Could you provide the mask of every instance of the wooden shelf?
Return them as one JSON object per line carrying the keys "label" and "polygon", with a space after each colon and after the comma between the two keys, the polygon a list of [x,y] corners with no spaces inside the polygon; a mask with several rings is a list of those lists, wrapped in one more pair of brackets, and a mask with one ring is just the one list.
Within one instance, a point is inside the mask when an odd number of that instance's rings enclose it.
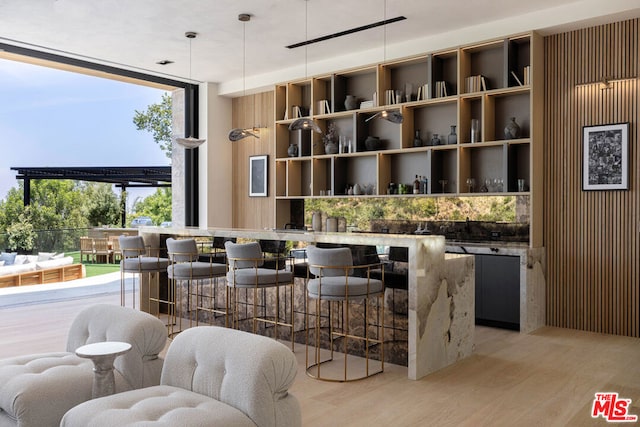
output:
{"label": "wooden shelf", "polygon": [[[276,180],[278,184],[277,199],[285,203],[295,199],[340,197],[427,197],[532,196],[537,193],[533,172],[541,167],[532,163],[540,160],[538,139],[542,137],[542,127],[539,107],[533,107],[534,100],[539,99],[540,83],[532,80],[532,68],[542,55],[543,43],[536,33],[526,33],[397,60],[383,64],[376,64],[276,85]],[[293,119],[285,119],[281,110],[290,112],[293,105],[311,106],[314,119],[325,133],[330,125],[334,125],[338,133],[357,147],[356,152],[325,155],[322,135],[310,132],[305,136],[302,131],[288,132],[288,125]],[[389,183],[412,184],[417,174],[428,179],[428,194],[386,195]],[[478,189],[486,179],[503,179],[504,192],[467,193],[465,186],[466,178],[475,177]],[[366,121],[373,115],[384,110],[399,110],[404,116],[400,125],[377,119]],[[375,195],[344,195],[345,188],[356,183],[375,186]],[[482,75],[489,84],[487,90],[468,92],[466,77]],[[520,138],[504,139],[504,128],[512,116],[520,126]],[[384,146],[379,150],[366,152],[364,142],[369,135],[379,136]],[[356,95],[359,107],[363,101],[373,101],[370,105],[346,111],[344,101],[346,95]],[[479,142],[470,143],[471,118],[479,120]],[[300,158],[287,158],[287,147],[292,143],[300,145]],[[518,179],[525,179],[529,192],[516,192]],[[457,144],[446,145],[452,127],[456,128]],[[284,206],[276,211],[285,213],[285,217],[277,219],[277,226],[290,222]],[[440,179],[448,181],[448,193],[438,193]],[[441,145],[429,145],[435,133],[440,137]],[[404,94],[400,100],[390,98],[391,91]],[[417,131],[422,141],[422,146],[413,146]],[[436,82],[445,82],[447,95],[437,89],[443,85]],[[531,207],[531,214],[541,211]],[[331,190],[331,196],[320,194]]]}

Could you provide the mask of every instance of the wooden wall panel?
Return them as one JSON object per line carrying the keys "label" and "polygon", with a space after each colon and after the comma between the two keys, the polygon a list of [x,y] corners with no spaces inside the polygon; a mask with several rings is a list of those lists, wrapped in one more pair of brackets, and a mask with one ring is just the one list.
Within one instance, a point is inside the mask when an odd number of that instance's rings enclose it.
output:
{"label": "wooden wall panel", "polygon": [[[537,171],[544,174],[544,242],[547,252],[547,324],[555,326],[638,337],[640,333],[639,305],[640,267],[640,161],[638,116],[639,110],[639,19],[635,19],[545,37],[545,126],[544,171]],[[630,190],[626,191],[582,191],[582,126],[630,122],[629,149]],[[611,89],[601,90],[598,84],[584,85],[604,78],[635,78],[627,81],[614,83]]]}
{"label": "wooden wall panel", "polygon": [[[275,157],[274,148],[274,91],[254,94],[232,99],[232,119],[233,127],[246,128],[254,125],[263,127],[259,129],[260,139],[249,137],[233,143],[233,227],[255,229],[271,228],[275,227],[275,180],[274,161]],[[268,184],[268,197],[249,197],[249,157],[255,155],[265,155],[269,155]]]}

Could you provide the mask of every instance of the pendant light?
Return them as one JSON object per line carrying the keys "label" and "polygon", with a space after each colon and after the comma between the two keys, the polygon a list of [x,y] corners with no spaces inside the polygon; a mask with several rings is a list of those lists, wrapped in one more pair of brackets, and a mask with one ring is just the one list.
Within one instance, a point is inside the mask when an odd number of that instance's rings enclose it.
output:
{"label": "pendant light", "polygon": [[[385,109],[377,113],[365,120],[367,122],[375,118],[384,119],[392,123],[399,124],[403,122],[403,114],[399,110],[389,111],[385,107]],[[386,62],[386,20],[387,22],[386,16],[387,2],[388,1],[384,0],[383,23],[384,21],[383,30],[383,66]]]}
{"label": "pendant light", "polygon": [[[292,122],[289,126],[289,131],[300,130],[312,130],[316,132],[321,134],[322,130],[314,120],[309,117],[302,117],[304,118],[299,118]],[[305,0],[305,41],[308,41],[308,0]],[[307,44],[305,44],[305,80],[307,77]]]}
{"label": "pendant light", "polygon": [[[235,128],[230,131],[228,137],[231,142],[235,142],[251,136],[258,139],[261,137],[255,131],[255,127],[253,128],[247,128],[245,129]],[[243,96],[246,96],[245,69],[246,61],[246,22],[250,21],[251,14],[238,14],[238,20],[243,22]],[[254,121],[255,126],[255,104],[253,107]]]}
{"label": "pendant light", "polygon": [[[204,143],[206,139],[201,139],[193,137],[194,114],[194,110],[193,105],[190,109],[190,133],[189,137],[183,138],[184,137],[176,138],[176,142],[180,145],[187,149],[192,149],[197,147]],[[185,33],[185,37],[189,38],[189,75],[190,84],[191,86],[192,75],[191,77],[192,59],[192,47],[191,49],[192,40],[197,36],[196,32],[189,31]],[[193,88],[188,89],[193,93]]]}

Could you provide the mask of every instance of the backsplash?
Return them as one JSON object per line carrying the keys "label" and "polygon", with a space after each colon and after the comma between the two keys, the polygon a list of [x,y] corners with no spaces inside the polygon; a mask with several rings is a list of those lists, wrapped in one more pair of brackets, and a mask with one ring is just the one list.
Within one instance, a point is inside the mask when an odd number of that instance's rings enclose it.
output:
{"label": "backsplash", "polygon": [[529,223],[507,223],[484,221],[428,221],[394,220],[377,219],[370,221],[370,231],[376,233],[409,234],[422,234],[443,235],[448,240],[475,242],[492,241],[515,242],[529,242]]}

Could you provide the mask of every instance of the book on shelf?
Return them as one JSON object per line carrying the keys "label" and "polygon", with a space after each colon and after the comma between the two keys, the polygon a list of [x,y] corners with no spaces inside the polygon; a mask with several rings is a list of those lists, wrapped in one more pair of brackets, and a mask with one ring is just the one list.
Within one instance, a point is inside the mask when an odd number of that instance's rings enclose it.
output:
{"label": "book on shelf", "polygon": [[448,95],[447,86],[446,81],[436,81],[435,90],[435,96],[436,98],[449,96]]}
{"label": "book on shelf", "polygon": [[465,92],[470,93],[482,91],[485,91],[489,89],[489,85],[488,80],[485,76],[481,75],[476,75],[472,76],[465,77]]}
{"label": "book on shelf", "polygon": [[[518,84],[519,86],[523,86],[523,84],[519,78],[518,77],[516,73],[515,73],[512,69],[511,74],[515,80]],[[525,72],[525,76],[526,78],[526,74]]]}
{"label": "book on shelf", "polygon": [[389,105],[394,104],[396,103],[395,96],[395,91],[393,90],[386,90],[385,93],[385,105]]}
{"label": "book on shelf", "polygon": [[366,101],[362,101],[360,104],[360,109],[369,108],[374,107],[374,102],[373,100],[370,100]]}
{"label": "book on shelf", "polygon": [[524,82],[524,85],[529,85],[530,83],[530,66],[525,66],[523,69],[523,74],[524,74],[523,78]]}
{"label": "book on shelf", "polygon": [[318,115],[326,114],[330,114],[331,112],[328,101],[326,100],[321,100],[316,102],[316,112],[313,114],[320,114]]}

